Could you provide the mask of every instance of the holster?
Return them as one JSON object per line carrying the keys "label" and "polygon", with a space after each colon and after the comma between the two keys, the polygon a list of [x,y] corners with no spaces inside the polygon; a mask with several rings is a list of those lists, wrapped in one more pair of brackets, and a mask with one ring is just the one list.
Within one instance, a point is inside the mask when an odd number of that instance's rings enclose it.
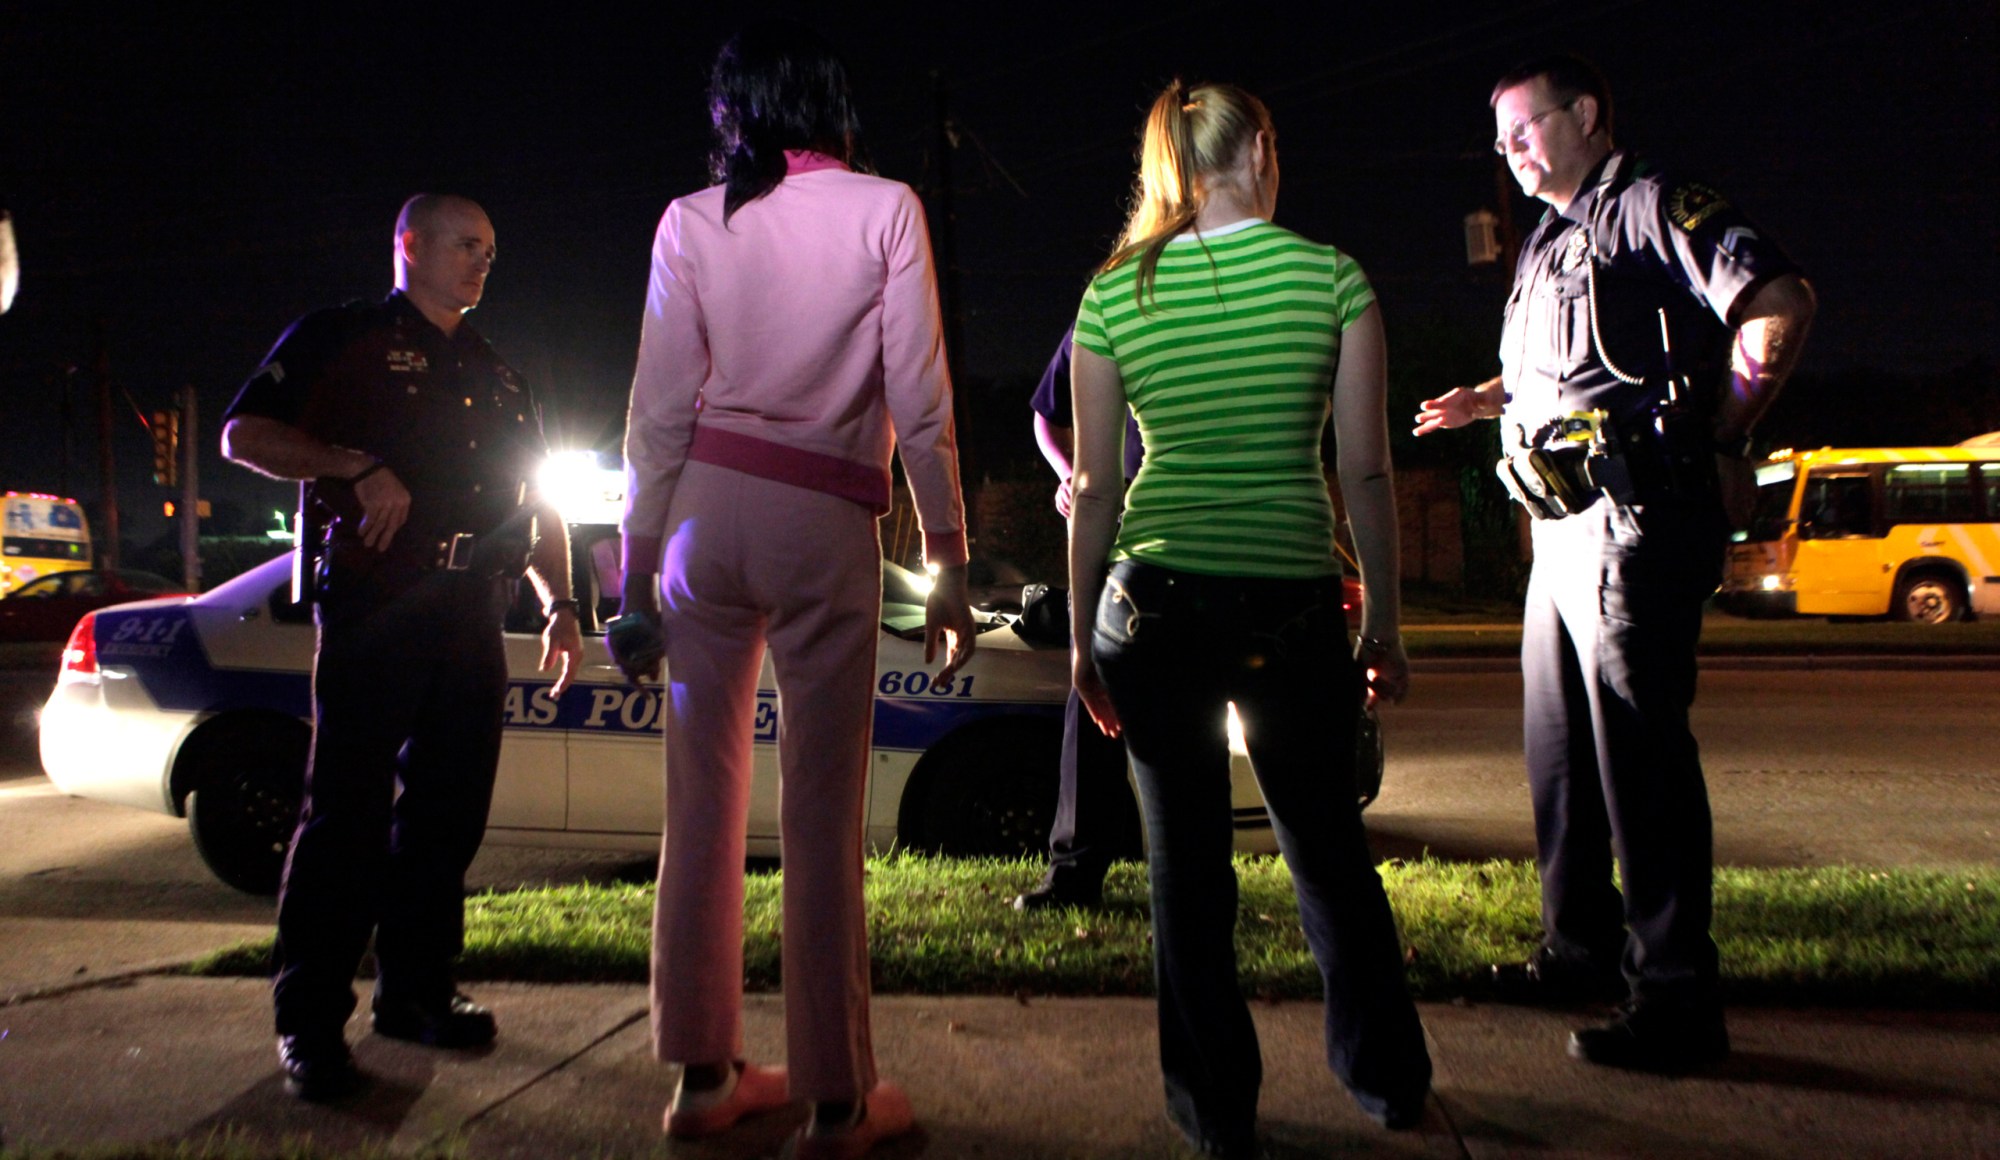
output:
{"label": "holster", "polygon": [[1588,478],[1584,466],[1589,450],[1581,444],[1548,448],[1535,448],[1509,453],[1496,464],[1496,473],[1512,498],[1519,503],[1536,519],[1560,519],[1582,510],[1596,498],[1597,488]]}

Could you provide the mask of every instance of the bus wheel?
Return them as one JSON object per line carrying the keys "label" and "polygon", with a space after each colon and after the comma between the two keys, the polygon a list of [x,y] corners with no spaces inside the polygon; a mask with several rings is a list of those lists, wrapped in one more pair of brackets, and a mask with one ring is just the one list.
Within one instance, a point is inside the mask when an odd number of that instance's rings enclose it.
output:
{"label": "bus wheel", "polygon": [[1955,579],[1935,572],[1926,572],[1907,575],[1898,583],[1893,608],[1895,618],[1904,621],[1929,624],[1943,624],[1962,619],[1965,603],[1962,589]]}
{"label": "bus wheel", "polygon": [[285,858],[299,815],[310,736],[304,728],[260,723],[236,725],[197,755],[186,811],[197,853],[221,881],[248,894],[269,895],[277,893]]}

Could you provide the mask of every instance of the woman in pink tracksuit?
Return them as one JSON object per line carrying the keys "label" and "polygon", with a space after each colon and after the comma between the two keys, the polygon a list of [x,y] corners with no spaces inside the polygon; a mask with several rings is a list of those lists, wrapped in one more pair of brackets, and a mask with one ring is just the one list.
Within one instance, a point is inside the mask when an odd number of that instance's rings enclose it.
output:
{"label": "woman in pink tracksuit", "polygon": [[[880,596],[879,516],[890,506],[890,454],[899,446],[924,535],[926,560],[941,570],[929,604],[929,649],[950,636],[949,674],[973,652],[951,400],[928,235],[921,206],[908,186],[853,171],[856,129],[843,66],[819,37],[793,24],[748,29],[721,50],[710,84],[719,185],[671,203],[658,228],[626,439],[625,611],[661,613],[667,660],[666,815],[654,932],[653,1021],[656,1056],[685,1066],[665,1122],[673,1136],[703,1136],[802,1098],[815,1108],[798,1144],[801,1158],[859,1156],[913,1124],[907,1097],[876,1075],[869,1030],[869,961],[862,895],[863,824]],[[788,1069],[744,1061],[741,1022],[743,868],[756,682],[767,643],[779,685],[784,873],[783,951]]]}

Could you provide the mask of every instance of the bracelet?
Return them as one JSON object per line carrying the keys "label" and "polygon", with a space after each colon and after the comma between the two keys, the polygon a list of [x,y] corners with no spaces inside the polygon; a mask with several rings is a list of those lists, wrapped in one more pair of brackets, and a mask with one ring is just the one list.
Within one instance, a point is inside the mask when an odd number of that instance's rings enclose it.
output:
{"label": "bracelet", "polygon": [[552,618],[558,611],[568,610],[573,616],[579,613],[579,602],[573,598],[562,598],[550,601],[544,612],[545,617]]}
{"label": "bracelet", "polygon": [[378,459],[354,475],[347,478],[346,483],[351,486],[355,485],[375,473],[385,469],[386,465],[384,461]]}

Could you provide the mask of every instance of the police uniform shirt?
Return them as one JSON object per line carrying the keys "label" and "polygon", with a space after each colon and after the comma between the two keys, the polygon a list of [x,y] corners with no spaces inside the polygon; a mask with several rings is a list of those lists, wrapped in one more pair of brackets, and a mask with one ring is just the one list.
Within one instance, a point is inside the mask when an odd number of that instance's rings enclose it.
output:
{"label": "police uniform shirt", "polygon": [[[1673,374],[1687,377],[1701,390],[1715,390],[1727,372],[1728,343],[1739,313],[1764,283],[1797,269],[1785,252],[1715,190],[1702,184],[1668,179],[1626,153],[1612,153],[1586,179],[1581,193],[1561,213],[1551,208],[1523,246],[1507,310],[1501,350],[1504,385],[1511,397],[1503,415],[1502,438],[1507,449],[1540,444],[1547,423],[1571,412],[1603,409],[1620,425],[1635,422],[1663,398],[1669,367],[1658,311],[1667,310]],[[1593,341],[1590,248],[1595,237],[1596,337]],[[1620,371],[1645,383],[1623,383],[1601,359],[1598,344]]]}
{"label": "police uniform shirt", "polygon": [[[539,413],[529,389],[470,326],[462,324],[449,337],[397,291],[378,304],[359,303],[309,314],[292,325],[242,389],[223,417],[258,416],[283,422],[334,446],[360,451],[382,460],[413,496],[409,520],[390,553],[433,551],[436,539],[458,533],[482,534],[498,528],[517,508],[523,486],[547,454]],[[325,497],[346,485],[324,480],[308,486]]]}
{"label": "police uniform shirt", "polygon": [[[1074,428],[1071,370],[1074,330],[1073,324],[1065,333],[1030,400],[1030,408],[1053,425],[1067,430]],[[1122,466],[1125,479],[1129,481],[1137,475],[1144,458],[1143,440],[1135,417],[1128,408]]]}

